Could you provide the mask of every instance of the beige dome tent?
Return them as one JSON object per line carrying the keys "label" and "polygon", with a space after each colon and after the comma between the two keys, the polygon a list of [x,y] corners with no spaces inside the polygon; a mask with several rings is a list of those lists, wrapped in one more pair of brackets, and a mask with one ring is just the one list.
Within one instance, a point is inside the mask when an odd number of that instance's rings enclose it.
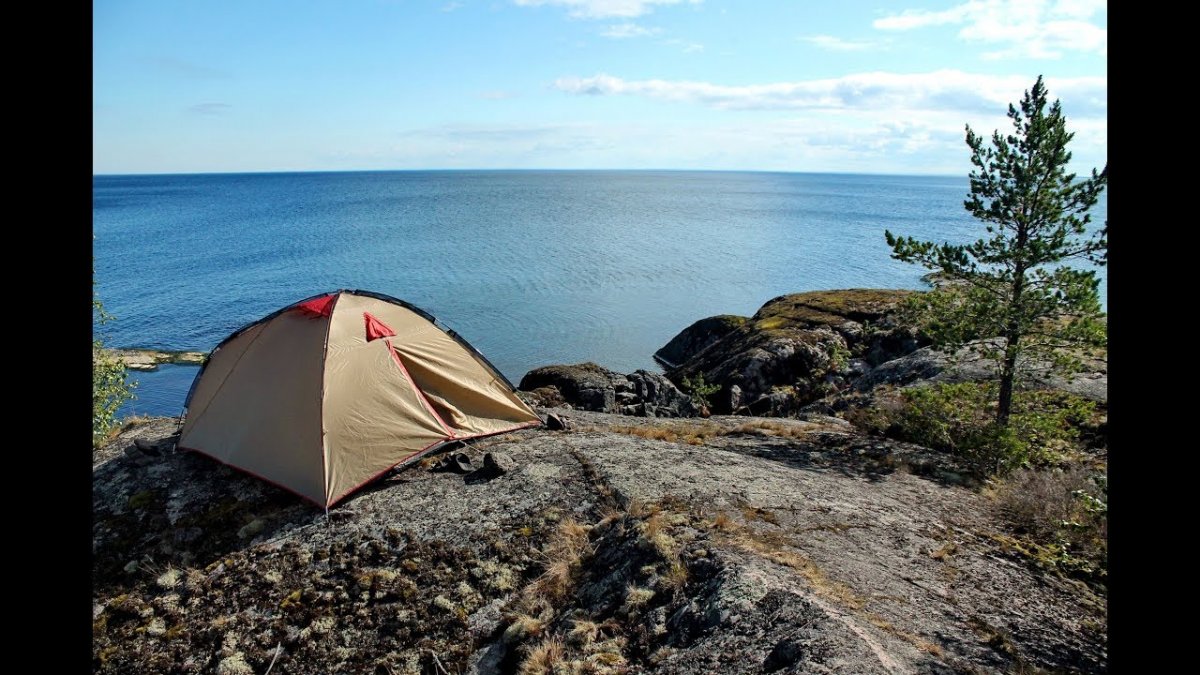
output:
{"label": "beige dome tent", "polygon": [[397,465],[415,459],[445,442],[492,435],[541,424],[533,410],[516,396],[513,385],[481,355],[452,331],[439,327],[432,315],[395,298],[354,289],[312,297],[276,312],[235,332],[214,349],[192,384],[184,408],[185,419],[178,447],[199,452],[291,491],[327,508]]}

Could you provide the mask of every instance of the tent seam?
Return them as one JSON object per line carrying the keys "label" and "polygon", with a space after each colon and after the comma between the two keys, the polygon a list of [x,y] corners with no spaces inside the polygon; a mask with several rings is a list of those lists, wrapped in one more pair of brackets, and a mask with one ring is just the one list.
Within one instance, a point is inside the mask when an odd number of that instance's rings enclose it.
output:
{"label": "tent seam", "polygon": [[415,382],[408,370],[403,363],[398,352],[392,343],[390,338],[383,338],[393,358],[427,410],[441,426],[448,435],[450,440],[454,440],[458,438],[454,431],[436,411],[422,390]]}
{"label": "tent seam", "polygon": [[326,501],[325,508],[329,507],[329,471],[328,452],[325,440],[326,433],[324,423],[325,397],[325,388],[327,373],[327,365],[329,341],[333,320],[333,315],[343,291],[338,291],[333,297],[327,319],[327,326],[322,350],[320,391],[318,404],[319,408],[318,420],[319,424],[319,446],[322,462],[322,484]]}

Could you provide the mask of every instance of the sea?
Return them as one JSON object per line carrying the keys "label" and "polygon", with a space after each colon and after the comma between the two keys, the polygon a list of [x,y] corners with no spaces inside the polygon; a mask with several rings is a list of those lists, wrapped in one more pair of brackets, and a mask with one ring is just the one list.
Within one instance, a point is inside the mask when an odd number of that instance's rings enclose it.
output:
{"label": "sea", "polygon": [[[93,178],[94,287],[112,320],[93,328],[109,346],[208,351],[235,330],[297,300],[336,289],[364,289],[399,297],[425,310],[466,338],[514,383],[535,366],[592,361],[620,372],[658,368],[651,355],[693,321],[716,314],[752,315],[764,302],[785,293],[840,288],[926,288],[923,269],[891,259],[884,231],[959,244],[979,238],[985,231],[962,207],[969,190],[967,177],[704,171],[392,171],[368,172],[153,175],[98,175]],[[152,372],[132,372],[137,394],[118,414],[178,415],[198,367],[167,364]],[[1108,217],[1104,196],[1091,214],[1099,224]],[[1101,297],[1107,299],[1107,272],[1099,270]]]}

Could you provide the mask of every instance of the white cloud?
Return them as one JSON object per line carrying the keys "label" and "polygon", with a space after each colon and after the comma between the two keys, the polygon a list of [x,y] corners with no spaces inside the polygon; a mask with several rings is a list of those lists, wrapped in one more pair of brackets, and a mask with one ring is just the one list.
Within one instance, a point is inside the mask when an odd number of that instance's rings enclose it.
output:
{"label": "white cloud", "polygon": [[672,5],[684,3],[698,4],[703,0],[513,0],[517,6],[541,6],[545,5],[567,7],[570,17],[595,19],[602,18],[633,18],[650,13],[656,5]]}
{"label": "white cloud", "polygon": [[1006,44],[1008,48],[984,53],[984,57],[991,59],[1018,57],[1045,59],[1060,58],[1064,50],[1107,55],[1107,29],[1093,22],[1093,16],[1106,13],[1106,3],[1101,0],[972,0],[941,11],[909,10],[875,20],[872,25],[879,30],[904,31],[930,26],[963,24],[957,35],[964,40],[992,44]]}
{"label": "white cloud", "polygon": [[200,103],[190,106],[187,110],[192,113],[203,115],[221,115],[229,112],[232,108],[231,104],[216,102],[207,102],[205,103]]}
{"label": "white cloud", "polygon": [[[454,124],[405,130],[396,144],[380,146],[376,143],[341,148],[347,167],[372,167],[649,169],[654,168],[804,171],[964,175],[971,170],[961,117],[896,114],[833,116],[803,111],[772,119],[730,119],[716,125],[684,120],[624,122],[592,121],[548,125]],[[1078,126],[1089,134],[1078,133],[1072,147],[1079,173],[1106,163],[1106,128],[1101,123]],[[976,131],[989,130],[1006,120],[1001,116],[979,119]]]}
{"label": "white cloud", "polygon": [[664,44],[681,48],[683,53],[694,53],[704,51],[704,45],[699,43],[692,42],[677,38],[673,38],[664,41]]}
{"label": "white cloud", "polygon": [[[579,95],[603,96],[619,94],[725,110],[729,114],[713,123],[686,125],[690,117],[685,111],[658,127],[656,132],[627,130],[628,138],[603,130],[614,148],[611,153],[575,158],[579,163],[589,159],[605,166],[653,166],[649,155],[642,156],[638,143],[645,142],[672,161],[658,165],[686,168],[749,168],[807,171],[847,171],[960,174],[970,170],[964,138],[964,123],[983,135],[1011,129],[1011,120],[1005,117],[1009,103],[1016,103],[1033,82],[1025,76],[992,76],[948,70],[922,74],[865,73],[832,79],[733,86],[694,81],[628,80],[608,75],[560,78],[554,85],[558,90]],[[1077,132],[1072,148],[1076,170],[1084,172],[1107,163],[1107,82],[1105,77],[1047,78],[1050,96],[1062,100],[1069,130]]]}
{"label": "white cloud", "polygon": [[[983,75],[954,70],[941,70],[923,74],[900,74],[881,72],[853,74],[837,78],[749,85],[725,85],[693,81],[649,80],[628,80],[604,74],[588,77],[563,77],[555,81],[554,87],[566,93],[588,95],[632,95],[667,101],[694,103],[720,109],[741,110],[803,109],[826,110],[927,110],[987,113],[1006,110],[1009,103],[1017,101],[1032,83],[1024,76]],[[1047,78],[1046,83],[1052,96],[1063,99],[1064,106],[1088,117],[1107,114],[1107,77]]]}
{"label": "white cloud", "polygon": [[622,39],[651,36],[659,33],[662,30],[658,28],[647,28],[632,22],[626,22],[626,23],[610,25],[600,32],[601,36],[617,39]]}
{"label": "white cloud", "polygon": [[820,48],[832,51],[862,51],[874,49],[879,47],[880,43],[872,41],[860,40],[846,40],[834,36],[826,35],[813,35],[802,37],[801,39]]}

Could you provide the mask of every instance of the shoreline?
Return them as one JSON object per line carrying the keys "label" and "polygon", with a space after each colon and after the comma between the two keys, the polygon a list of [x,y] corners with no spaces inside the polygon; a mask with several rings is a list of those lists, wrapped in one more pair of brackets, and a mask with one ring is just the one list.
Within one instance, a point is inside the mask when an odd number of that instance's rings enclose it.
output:
{"label": "shoreline", "polygon": [[128,370],[145,372],[158,370],[158,366],[164,364],[191,365],[202,366],[209,353],[198,351],[174,351],[131,348],[129,349],[105,349],[103,353],[122,361]]}

